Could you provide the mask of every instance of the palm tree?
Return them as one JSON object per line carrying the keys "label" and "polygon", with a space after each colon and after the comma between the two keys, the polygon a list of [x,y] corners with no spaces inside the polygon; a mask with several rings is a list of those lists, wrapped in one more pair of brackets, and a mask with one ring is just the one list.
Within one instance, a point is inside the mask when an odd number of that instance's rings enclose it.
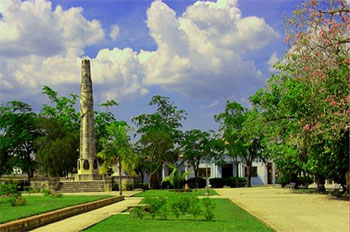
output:
{"label": "palm tree", "polygon": [[100,174],[106,174],[108,170],[114,162],[118,162],[119,168],[119,192],[122,196],[122,172],[123,168],[129,173],[133,173],[133,168],[135,156],[130,142],[130,138],[128,135],[130,128],[125,121],[114,121],[107,126],[107,136],[104,138],[102,138],[102,151],[97,154],[98,157],[102,158],[103,163],[100,169]]}

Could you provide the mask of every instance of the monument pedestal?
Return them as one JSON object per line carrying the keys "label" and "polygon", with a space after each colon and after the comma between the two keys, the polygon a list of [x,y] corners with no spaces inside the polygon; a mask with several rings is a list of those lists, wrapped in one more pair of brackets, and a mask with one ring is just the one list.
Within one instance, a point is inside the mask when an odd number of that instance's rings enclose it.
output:
{"label": "monument pedestal", "polygon": [[78,173],[75,178],[76,181],[85,181],[98,180],[102,180],[102,176],[98,173],[98,163],[96,159],[92,159],[84,158],[82,159],[78,159]]}

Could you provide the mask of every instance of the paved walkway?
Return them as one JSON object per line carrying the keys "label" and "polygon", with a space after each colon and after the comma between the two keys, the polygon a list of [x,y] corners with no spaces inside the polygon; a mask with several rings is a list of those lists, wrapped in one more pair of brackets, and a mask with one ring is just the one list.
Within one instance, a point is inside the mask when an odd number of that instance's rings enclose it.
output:
{"label": "paved walkway", "polygon": [[[81,214],[47,225],[36,229],[31,231],[40,232],[75,232],[80,231],[89,227],[113,215],[121,213],[125,210],[130,206],[133,206],[139,204],[142,198],[136,197],[130,197],[138,192],[132,191],[128,192],[124,192],[125,200],[94,210]],[[95,195],[99,194],[93,193],[85,193],[84,195]],[[104,191],[105,195],[114,195],[116,194],[109,194]],[[69,195],[82,195],[84,194],[71,194]]]}
{"label": "paved walkway", "polygon": [[336,199],[328,195],[299,193],[293,193],[289,190],[278,187],[252,187],[254,188],[215,189],[220,196],[218,197],[225,197],[230,199],[237,204],[278,231],[285,232],[344,232],[349,231],[349,201]]}

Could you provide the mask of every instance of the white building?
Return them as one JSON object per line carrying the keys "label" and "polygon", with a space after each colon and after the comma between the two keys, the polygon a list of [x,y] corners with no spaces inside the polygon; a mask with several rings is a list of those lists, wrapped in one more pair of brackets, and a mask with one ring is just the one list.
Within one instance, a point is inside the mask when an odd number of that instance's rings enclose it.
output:
{"label": "white building", "polygon": [[[255,159],[252,164],[252,170],[251,185],[258,185],[277,184],[277,174],[276,165],[272,162],[266,162],[266,163],[259,159]],[[199,167],[199,177],[206,178],[206,169],[208,172],[208,178],[221,178],[236,177],[236,165],[231,158],[227,156],[223,165],[218,165],[213,161],[208,163],[202,162]],[[180,169],[182,171],[190,172],[186,179],[194,177],[194,173],[193,168],[188,165],[189,164],[184,163]],[[246,177],[246,169],[244,163],[240,162],[238,166],[238,177]],[[163,165],[162,173],[162,177],[169,176],[169,171],[167,165]]]}

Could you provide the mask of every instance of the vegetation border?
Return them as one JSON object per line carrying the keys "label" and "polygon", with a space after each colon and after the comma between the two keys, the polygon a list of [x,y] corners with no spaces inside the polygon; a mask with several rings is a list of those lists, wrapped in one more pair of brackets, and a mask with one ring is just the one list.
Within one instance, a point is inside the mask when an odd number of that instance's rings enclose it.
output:
{"label": "vegetation border", "polygon": [[0,232],[24,231],[26,231],[54,222],[73,216],[83,213],[115,203],[124,200],[124,196],[117,196],[109,198],[81,204],[60,209],[29,217],[8,222],[0,225]]}

